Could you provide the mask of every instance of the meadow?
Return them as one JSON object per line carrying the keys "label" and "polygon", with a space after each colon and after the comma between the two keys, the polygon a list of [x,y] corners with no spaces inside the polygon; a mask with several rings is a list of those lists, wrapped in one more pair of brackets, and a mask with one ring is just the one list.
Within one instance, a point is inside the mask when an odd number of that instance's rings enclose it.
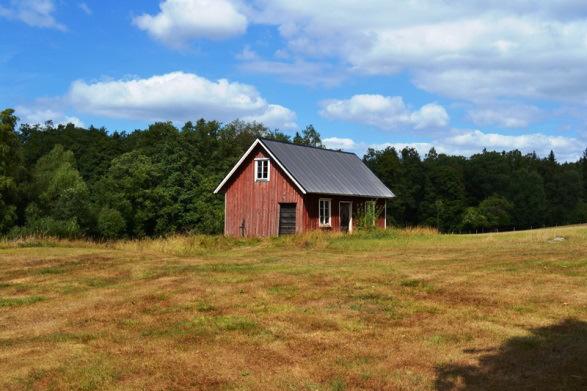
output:
{"label": "meadow", "polygon": [[0,241],[0,390],[181,390],[202,389],[225,390],[345,390],[361,389],[394,390],[562,390],[587,389],[587,225],[529,231],[475,235],[441,235],[427,229],[397,230],[352,235],[314,234],[283,238],[242,240],[210,236],[178,236],[169,238],[98,243],[40,238]]}

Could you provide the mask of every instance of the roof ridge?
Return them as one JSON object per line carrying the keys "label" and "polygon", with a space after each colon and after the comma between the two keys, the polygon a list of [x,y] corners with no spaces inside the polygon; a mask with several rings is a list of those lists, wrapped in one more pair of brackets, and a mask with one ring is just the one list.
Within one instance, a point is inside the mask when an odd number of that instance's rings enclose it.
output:
{"label": "roof ridge", "polygon": [[329,152],[341,153],[353,155],[360,159],[356,153],[352,152],[345,151],[326,148],[307,145],[300,144],[296,144],[292,142],[283,141],[281,140],[277,140],[261,137],[258,138],[263,142],[266,141],[280,143],[293,146],[300,147],[310,148]]}

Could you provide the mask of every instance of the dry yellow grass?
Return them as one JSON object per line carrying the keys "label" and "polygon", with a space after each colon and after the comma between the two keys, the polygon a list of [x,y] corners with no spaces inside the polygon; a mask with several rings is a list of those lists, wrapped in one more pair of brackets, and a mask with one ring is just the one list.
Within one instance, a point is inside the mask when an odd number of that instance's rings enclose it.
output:
{"label": "dry yellow grass", "polygon": [[481,235],[440,235],[425,229],[348,236],[312,234],[278,239],[241,240],[200,236],[96,244],[48,239],[24,239],[14,242],[0,242],[0,389],[159,390],[215,389],[312,390],[373,389],[423,390],[444,389],[587,389],[587,226]]}

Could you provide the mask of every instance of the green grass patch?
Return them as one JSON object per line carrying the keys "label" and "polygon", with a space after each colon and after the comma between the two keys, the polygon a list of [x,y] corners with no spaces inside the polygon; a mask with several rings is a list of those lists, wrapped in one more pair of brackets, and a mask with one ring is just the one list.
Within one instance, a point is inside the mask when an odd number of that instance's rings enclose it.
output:
{"label": "green grass patch", "polygon": [[211,304],[204,302],[198,302],[196,305],[196,310],[199,312],[211,312],[215,310],[216,308]]}
{"label": "green grass patch", "polygon": [[236,316],[200,316],[189,320],[177,322],[167,327],[150,329],[143,332],[143,336],[167,337],[172,336],[184,336],[188,335],[197,336],[208,336],[217,335],[226,332],[239,332],[250,335],[261,333],[261,327],[255,322],[246,317]]}
{"label": "green grass patch", "polygon": [[5,307],[16,307],[29,305],[43,301],[47,300],[47,298],[43,296],[29,296],[27,297],[5,298],[0,298],[0,308]]}
{"label": "green grass patch", "polygon": [[87,287],[94,288],[102,288],[109,287],[115,285],[120,282],[120,278],[116,277],[95,277],[91,278],[87,278],[83,280],[83,282]]}
{"label": "green grass patch", "polygon": [[54,275],[63,274],[68,271],[68,268],[67,268],[63,266],[52,266],[54,267],[49,267],[43,268],[38,271],[38,274],[43,275]]}
{"label": "green grass patch", "polygon": [[428,293],[436,292],[436,288],[428,282],[418,279],[405,279],[400,281],[400,286],[407,288],[411,288],[414,289]]}

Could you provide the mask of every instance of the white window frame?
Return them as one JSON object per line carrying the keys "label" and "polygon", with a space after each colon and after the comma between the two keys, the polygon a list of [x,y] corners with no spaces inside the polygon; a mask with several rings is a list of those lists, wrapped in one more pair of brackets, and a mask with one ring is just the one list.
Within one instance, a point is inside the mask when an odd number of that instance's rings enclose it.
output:
{"label": "white window frame", "polygon": [[[254,178],[255,182],[269,182],[270,180],[271,167],[271,163],[269,158],[255,158],[254,161],[255,161],[254,168]],[[267,178],[259,178],[258,175],[259,174],[258,170],[259,166],[259,162],[263,162],[261,161],[266,161],[267,163]]]}
{"label": "white window frame", "polygon": [[353,202],[351,201],[340,201],[339,204],[339,217],[340,227],[342,227],[341,210],[341,205],[346,203],[350,205],[349,212],[349,233],[352,233],[353,229]]}
{"label": "white window frame", "polygon": [[[332,225],[332,199],[330,198],[320,198],[318,207],[319,213],[319,227],[331,227]],[[321,210],[321,205],[324,201],[328,203],[328,222],[323,223],[322,221]]]}

